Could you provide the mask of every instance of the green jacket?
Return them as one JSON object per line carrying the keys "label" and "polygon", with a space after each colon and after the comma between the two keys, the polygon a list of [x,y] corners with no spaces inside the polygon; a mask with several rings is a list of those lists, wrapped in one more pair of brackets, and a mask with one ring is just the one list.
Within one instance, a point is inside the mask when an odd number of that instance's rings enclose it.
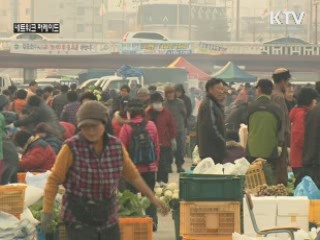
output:
{"label": "green jacket", "polygon": [[3,160],[3,140],[5,136],[5,130],[6,124],[4,116],[0,113],[0,160]]}
{"label": "green jacket", "polygon": [[281,130],[281,116],[282,116],[280,108],[278,106],[271,102],[270,97],[265,95],[261,95],[263,96],[258,97],[255,102],[250,105],[249,104],[247,121],[248,125],[248,149],[247,149],[249,156],[255,158],[274,159],[278,159],[278,153],[277,149],[278,145],[278,135]]}

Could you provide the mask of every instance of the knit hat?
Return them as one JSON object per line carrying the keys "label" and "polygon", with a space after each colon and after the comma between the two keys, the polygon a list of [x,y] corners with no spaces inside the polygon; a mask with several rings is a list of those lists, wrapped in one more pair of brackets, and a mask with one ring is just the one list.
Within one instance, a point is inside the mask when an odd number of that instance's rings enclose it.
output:
{"label": "knit hat", "polygon": [[96,101],[89,101],[84,103],[80,106],[80,107],[77,113],[77,118],[78,128],[86,124],[95,125],[96,125],[102,122],[102,123],[106,123],[107,121],[107,110],[105,106],[101,103]]}
{"label": "knit hat", "polygon": [[163,102],[163,100],[164,100],[162,96],[159,92],[156,92],[152,94],[150,98],[150,102],[153,103],[160,101]]}

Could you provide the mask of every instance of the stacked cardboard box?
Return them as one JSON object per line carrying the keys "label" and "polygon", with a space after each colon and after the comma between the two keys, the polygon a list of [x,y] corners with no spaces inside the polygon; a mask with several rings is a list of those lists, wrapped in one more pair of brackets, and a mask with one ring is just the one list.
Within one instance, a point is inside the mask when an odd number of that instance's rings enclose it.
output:
{"label": "stacked cardboard box", "polygon": [[[254,212],[258,227],[260,230],[277,227],[297,227],[302,229],[308,232],[309,220],[309,201],[307,197],[252,197],[254,208],[253,210]],[[249,213],[246,201],[244,200],[243,204],[244,214],[244,234],[248,236],[258,236],[254,230],[252,222]],[[288,234],[277,234],[276,236],[284,239],[288,239]],[[275,237],[275,235],[271,235],[269,236]]]}

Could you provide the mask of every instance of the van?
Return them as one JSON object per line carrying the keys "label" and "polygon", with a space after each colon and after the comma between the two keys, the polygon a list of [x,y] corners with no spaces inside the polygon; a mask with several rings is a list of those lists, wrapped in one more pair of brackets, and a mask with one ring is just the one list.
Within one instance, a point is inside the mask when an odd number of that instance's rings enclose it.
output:
{"label": "van", "polygon": [[5,90],[12,85],[14,85],[11,79],[8,74],[4,74],[6,75],[0,75],[0,91],[1,93]]}
{"label": "van", "polygon": [[41,78],[34,80],[39,84],[49,84],[54,86],[61,85],[67,85],[69,86],[74,83],[77,84],[78,84],[78,80],[72,77],[66,76],[62,76],[60,77],[55,77],[57,78],[52,77],[46,78]]}
{"label": "van", "polygon": [[124,85],[128,85],[129,86],[134,83],[136,84],[140,84],[143,86],[144,84],[142,75],[141,77],[128,77],[124,79],[121,77],[117,76],[113,76],[105,79],[101,85],[102,90],[105,91],[110,90],[114,90],[119,91],[122,86]]}

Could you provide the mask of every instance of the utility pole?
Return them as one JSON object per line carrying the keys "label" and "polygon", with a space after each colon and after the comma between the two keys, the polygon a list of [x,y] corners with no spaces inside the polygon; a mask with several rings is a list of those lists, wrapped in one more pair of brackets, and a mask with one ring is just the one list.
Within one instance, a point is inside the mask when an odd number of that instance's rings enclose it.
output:
{"label": "utility pole", "polygon": [[256,10],[254,7],[253,25],[253,42],[255,42],[256,36],[256,18],[255,15],[256,17],[255,10]]}
{"label": "utility pole", "polygon": [[188,25],[189,25],[188,28],[188,36],[189,36],[188,38],[190,42],[191,40],[191,21],[192,13],[191,15],[192,0],[189,0],[189,10]]}
{"label": "utility pole", "polygon": [[309,17],[308,32],[308,39],[310,40],[307,40],[311,43],[312,41],[312,37],[313,37],[312,35],[313,29],[312,25],[313,27],[313,0],[309,0]]}
{"label": "utility pole", "polygon": [[318,7],[319,1],[316,0],[314,3],[315,7],[315,29],[314,44],[317,45],[318,43]]}
{"label": "utility pole", "polygon": [[236,41],[239,41],[240,33],[240,28],[239,30],[240,26],[240,0],[237,0],[236,3]]}
{"label": "utility pole", "polygon": [[94,29],[95,31],[94,26],[94,17],[95,17],[94,13],[95,11],[94,12],[95,4],[95,0],[92,0],[92,39],[94,39]]}
{"label": "utility pole", "polygon": [[[285,37],[288,38],[289,37],[288,34],[288,26],[289,25],[285,24]],[[288,0],[286,0],[286,11],[288,11],[289,10],[288,5]]]}
{"label": "utility pole", "polygon": [[177,0],[177,21],[176,19],[177,23],[177,34],[179,38],[180,35],[180,0]]}

